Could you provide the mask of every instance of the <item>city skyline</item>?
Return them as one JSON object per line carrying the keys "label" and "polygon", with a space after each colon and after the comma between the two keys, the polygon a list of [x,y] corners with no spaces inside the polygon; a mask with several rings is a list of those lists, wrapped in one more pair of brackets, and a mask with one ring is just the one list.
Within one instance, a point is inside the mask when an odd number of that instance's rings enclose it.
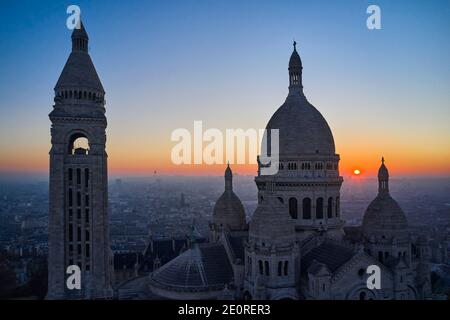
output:
{"label": "city skyline", "polygon": [[[292,39],[297,41],[300,55],[305,64],[303,81],[306,95],[329,122],[335,137],[336,151],[341,157],[341,170],[346,177],[358,168],[364,176],[374,176],[383,155],[397,177],[408,175],[433,176],[450,176],[448,88],[450,70],[445,62],[450,50],[446,36],[449,24],[445,18],[450,8],[447,2],[394,4],[379,0],[383,24],[382,30],[369,30],[365,27],[367,3],[351,1],[341,5],[331,4],[326,5],[286,2],[284,6],[275,6],[273,2],[219,3],[138,4],[149,10],[136,10],[138,2],[125,5],[80,1],[83,20],[92,39],[91,55],[105,87],[107,104],[109,172],[112,176],[166,174],[195,175],[222,174],[225,165],[209,166],[176,166],[170,163],[171,132],[178,128],[192,129],[194,120],[203,120],[205,128],[232,129],[264,128],[269,116],[283,103],[288,84],[286,59],[290,54]],[[2,17],[2,21],[16,20],[0,31],[3,38],[0,83],[2,125],[0,130],[3,136],[0,146],[0,174],[47,174],[50,143],[48,136],[48,118],[42,115],[51,110],[53,86],[70,50],[67,37],[71,32],[65,27],[67,2],[57,2],[42,8],[37,3],[9,5],[7,17]],[[256,165],[234,165],[235,173],[255,175]],[[32,47],[36,59],[19,59],[28,55]],[[423,20],[415,19],[419,10]],[[176,26],[170,23],[174,18],[177,22]],[[189,7],[189,15],[182,11]],[[115,18],[122,23],[111,23]]]}

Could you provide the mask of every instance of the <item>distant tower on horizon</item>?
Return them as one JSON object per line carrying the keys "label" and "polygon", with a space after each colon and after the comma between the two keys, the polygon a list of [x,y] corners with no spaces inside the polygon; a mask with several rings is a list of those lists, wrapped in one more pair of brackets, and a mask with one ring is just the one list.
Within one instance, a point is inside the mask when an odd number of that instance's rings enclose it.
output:
{"label": "distant tower on horizon", "polygon": [[[72,36],[72,51],[56,84],[53,110],[49,115],[51,122],[50,180],[49,215],[49,247],[47,299],[112,298],[112,253],[110,248],[109,235],[107,176],[107,155],[105,150],[107,121],[105,114],[104,90],[88,52],[88,37],[82,22],[80,29],[74,29]],[[81,290],[66,288],[66,268],[70,265],[78,265],[81,270]]]}

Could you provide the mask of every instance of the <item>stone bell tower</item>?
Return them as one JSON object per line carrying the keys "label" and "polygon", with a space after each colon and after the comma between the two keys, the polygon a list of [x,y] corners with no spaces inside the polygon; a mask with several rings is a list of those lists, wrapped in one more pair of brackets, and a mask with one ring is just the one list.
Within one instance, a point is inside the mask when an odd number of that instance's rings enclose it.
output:
{"label": "stone bell tower", "polygon": [[[50,179],[49,222],[48,299],[102,299],[112,297],[112,256],[109,240],[107,173],[107,155],[105,150],[107,121],[105,115],[104,90],[88,52],[88,36],[81,21],[79,28],[75,28],[72,35],[72,50],[56,85],[53,110],[49,115],[51,122]],[[69,265],[77,265],[81,271],[81,288],[69,290],[66,285],[67,277],[66,270]]]}

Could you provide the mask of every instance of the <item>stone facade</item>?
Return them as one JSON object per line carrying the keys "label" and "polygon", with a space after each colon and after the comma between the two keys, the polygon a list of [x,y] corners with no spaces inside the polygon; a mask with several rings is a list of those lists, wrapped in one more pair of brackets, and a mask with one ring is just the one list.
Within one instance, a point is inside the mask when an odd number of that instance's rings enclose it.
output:
{"label": "stone facade", "polygon": [[[51,132],[50,169],[49,238],[49,262],[48,299],[78,298],[107,298],[112,296],[112,256],[109,240],[109,233],[107,175],[107,155],[105,150],[106,136],[106,125],[104,91],[88,52],[88,36],[82,24],[80,29],[74,29],[72,36],[72,50],[55,88],[54,110],[48,115],[52,123]],[[70,265],[78,265],[81,270],[81,290],[68,290],[66,286],[66,268]],[[86,138],[88,146],[78,147],[75,143]]]}
{"label": "stone facade", "polygon": [[[302,63],[294,44],[294,49],[289,62],[289,94],[284,104],[277,110],[268,123],[267,129],[279,129],[279,172],[273,175],[263,175],[261,161],[255,182],[258,188],[258,205],[247,229],[242,221],[243,209],[237,196],[219,198],[213,216],[211,245],[220,248],[222,262],[226,257],[228,263],[223,262],[223,270],[208,259],[201,259],[198,249],[191,249],[160,268],[173,271],[171,277],[185,279],[185,265],[196,265],[205,272],[205,279],[213,276],[207,272],[229,274],[230,264],[233,271],[232,278],[223,279],[222,287],[216,280],[213,286],[203,282],[201,292],[178,286],[172,294],[170,285],[166,285],[163,292],[154,282],[167,281],[158,273],[151,273],[147,279],[149,298],[169,298],[180,297],[180,290],[184,299],[218,298],[251,299],[309,299],[313,300],[330,299],[337,300],[360,299],[386,300],[391,299],[425,299],[431,296],[429,261],[431,253],[426,238],[413,238],[402,210],[389,194],[389,173],[383,161],[379,171],[379,194],[367,208],[362,227],[345,228],[340,216],[340,188],[343,180],[339,173],[339,155],[335,153],[334,141],[330,128],[318,110],[307,101],[303,93],[302,76]],[[376,264],[381,270],[381,289],[367,289],[367,268]],[[231,190],[231,170],[228,166],[225,174],[226,190]],[[263,145],[263,152],[273,156]],[[267,140],[270,147],[270,134]]]}

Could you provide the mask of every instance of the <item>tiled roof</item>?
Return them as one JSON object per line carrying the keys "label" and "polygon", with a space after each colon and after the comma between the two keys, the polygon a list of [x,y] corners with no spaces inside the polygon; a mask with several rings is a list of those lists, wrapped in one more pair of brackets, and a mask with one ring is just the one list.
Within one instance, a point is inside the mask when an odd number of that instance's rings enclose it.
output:
{"label": "tiled roof", "polygon": [[351,259],[355,254],[353,250],[345,246],[327,241],[316,247],[307,253],[302,259],[302,273],[306,272],[314,260],[321,263],[325,264],[332,273],[345,263]]}
{"label": "tiled roof", "polygon": [[169,288],[173,288],[176,290],[198,290],[207,289],[210,287],[222,286],[232,281],[233,275],[232,268],[229,261],[224,247],[220,244],[200,244],[186,251],[157,270],[150,276],[153,283]]}

